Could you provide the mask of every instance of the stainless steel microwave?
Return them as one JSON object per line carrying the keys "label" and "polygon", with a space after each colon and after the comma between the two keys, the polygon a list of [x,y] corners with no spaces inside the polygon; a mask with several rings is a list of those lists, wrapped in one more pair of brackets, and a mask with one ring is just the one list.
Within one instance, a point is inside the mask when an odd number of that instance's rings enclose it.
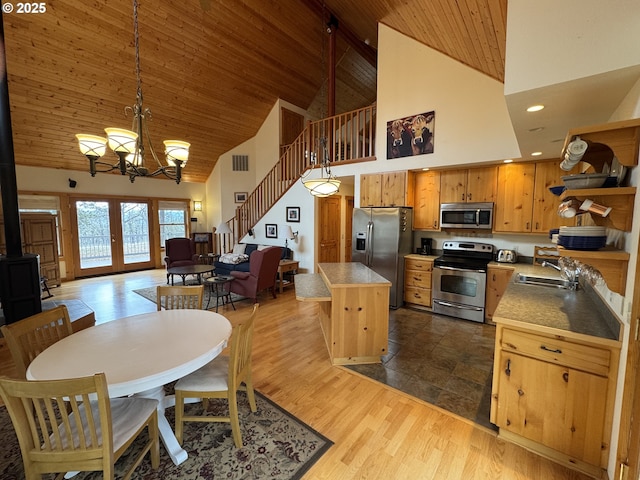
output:
{"label": "stainless steel microwave", "polygon": [[440,205],[440,222],[441,228],[489,229],[492,229],[494,204],[489,201],[484,203],[446,203]]}

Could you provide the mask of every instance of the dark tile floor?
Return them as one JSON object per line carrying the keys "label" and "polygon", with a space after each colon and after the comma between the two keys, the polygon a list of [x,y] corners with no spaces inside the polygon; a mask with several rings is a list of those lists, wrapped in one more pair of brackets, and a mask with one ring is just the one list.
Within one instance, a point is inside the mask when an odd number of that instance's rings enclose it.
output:
{"label": "dark tile floor", "polygon": [[402,308],[390,311],[389,340],[389,352],[380,364],[348,366],[353,370],[437,406],[489,428],[496,429],[489,421],[491,388],[495,332],[494,326],[472,322],[410,309]]}

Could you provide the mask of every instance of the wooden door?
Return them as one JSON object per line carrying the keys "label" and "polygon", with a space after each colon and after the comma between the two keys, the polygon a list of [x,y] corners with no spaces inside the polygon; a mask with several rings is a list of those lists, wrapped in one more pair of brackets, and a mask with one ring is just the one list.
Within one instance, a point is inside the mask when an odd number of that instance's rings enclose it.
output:
{"label": "wooden door", "polygon": [[81,277],[138,270],[154,267],[155,249],[151,243],[150,227],[151,223],[151,202],[147,200],[124,199],[112,198],[107,199],[87,198],[75,198],[71,203],[72,229],[74,254],[74,277]]}
{"label": "wooden door", "polygon": [[509,431],[591,465],[601,466],[601,451],[603,438],[606,395],[608,379],[597,375],[534,359],[511,353],[501,352],[501,364],[498,398],[497,425],[502,429]]}
{"label": "wooden door", "polygon": [[485,305],[485,320],[490,323],[493,323],[492,319],[499,302],[509,283],[514,272],[514,268],[506,268],[489,266],[487,273],[486,298]]}
{"label": "wooden door", "polygon": [[466,192],[467,170],[447,170],[441,172],[440,177],[441,186],[440,189],[440,203],[449,203],[462,202],[466,201]]}
{"label": "wooden door", "polygon": [[544,162],[536,163],[535,180],[533,203],[532,232],[548,234],[550,229],[560,228],[562,226],[574,226],[576,222],[576,218],[566,218],[560,217],[557,213],[557,209],[560,202],[559,197],[555,196],[549,191],[549,187],[562,185],[561,176],[566,175],[579,173],[579,163],[572,171],[568,172],[560,169],[560,160],[550,162]]}
{"label": "wooden door", "polygon": [[283,107],[281,109],[281,139],[280,146],[289,146],[300,134],[304,128],[304,116]]}
{"label": "wooden door", "polygon": [[382,200],[381,196],[382,188],[382,174],[363,174],[360,178],[360,207],[375,206],[382,206]]}
{"label": "wooden door", "polygon": [[344,198],[346,203],[345,210],[345,237],[344,252],[345,262],[351,262],[352,248],[353,220],[354,200],[354,196],[348,196]]}
{"label": "wooden door", "polygon": [[535,163],[518,163],[498,166],[498,177],[496,201],[494,209],[494,232],[530,232],[531,228],[533,208],[533,197],[535,174]]}
{"label": "wooden door", "polygon": [[340,261],[339,249],[340,243],[340,227],[342,223],[340,212],[340,205],[341,197],[335,195],[328,197],[319,199],[319,211],[320,215],[319,236],[319,244],[318,263],[331,263]]}
{"label": "wooden door", "polygon": [[495,166],[487,167],[468,169],[466,192],[467,192],[466,199],[467,202],[495,202],[496,198],[497,180],[497,167]]}
{"label": "wooden door", "polygon": [[48,286],[60,285],[61,282],[58,249],[58,243],[56,223],[56,217],[52,215],[33,215],[23,214],[22,218],[23,240],[25,253],[31,253],[39,255],[41,276],[47,278]]}
{"label": "wooden door", "polygon": [[413,229],[426,230],[439,230],[439,215],[440,199],[441,173],[437,171],[426,171],[415,174],[415,193],[414,204]]}

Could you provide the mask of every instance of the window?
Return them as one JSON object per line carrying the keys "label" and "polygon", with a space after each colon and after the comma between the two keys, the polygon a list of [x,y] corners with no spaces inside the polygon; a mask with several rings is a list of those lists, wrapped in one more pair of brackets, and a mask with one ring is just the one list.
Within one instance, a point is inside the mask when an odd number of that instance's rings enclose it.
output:
{"label": "window", "polygon": [[188,204],[185,202],[175,202],[163,201],[159,203],[159,215],[160,237],[161,248],[164,248],[165,240],[170,238],[187,236],[187,220]]}

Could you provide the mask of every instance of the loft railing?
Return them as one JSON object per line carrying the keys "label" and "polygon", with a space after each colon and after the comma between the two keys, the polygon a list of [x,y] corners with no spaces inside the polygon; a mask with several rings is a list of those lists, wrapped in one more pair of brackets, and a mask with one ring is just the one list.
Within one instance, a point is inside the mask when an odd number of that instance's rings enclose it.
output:
{"label": "loft railing", "polygon": [[[225,243],[230,248],[247,234],[269,210],[293,185],[307,170],[319,167],[324,155],[321,139],[326,139],[328,161],[332,166],[353,162],[375,160],[375,122],[376,106],[372,105],[364,108],[308,123],[304,130],[284,151],[279,160],[258,185],[248,196],[247,200],[237,208],[235,217],[226,221],[232,233],[226,235]],[[219,244],[223,243],[221,238]]]}

